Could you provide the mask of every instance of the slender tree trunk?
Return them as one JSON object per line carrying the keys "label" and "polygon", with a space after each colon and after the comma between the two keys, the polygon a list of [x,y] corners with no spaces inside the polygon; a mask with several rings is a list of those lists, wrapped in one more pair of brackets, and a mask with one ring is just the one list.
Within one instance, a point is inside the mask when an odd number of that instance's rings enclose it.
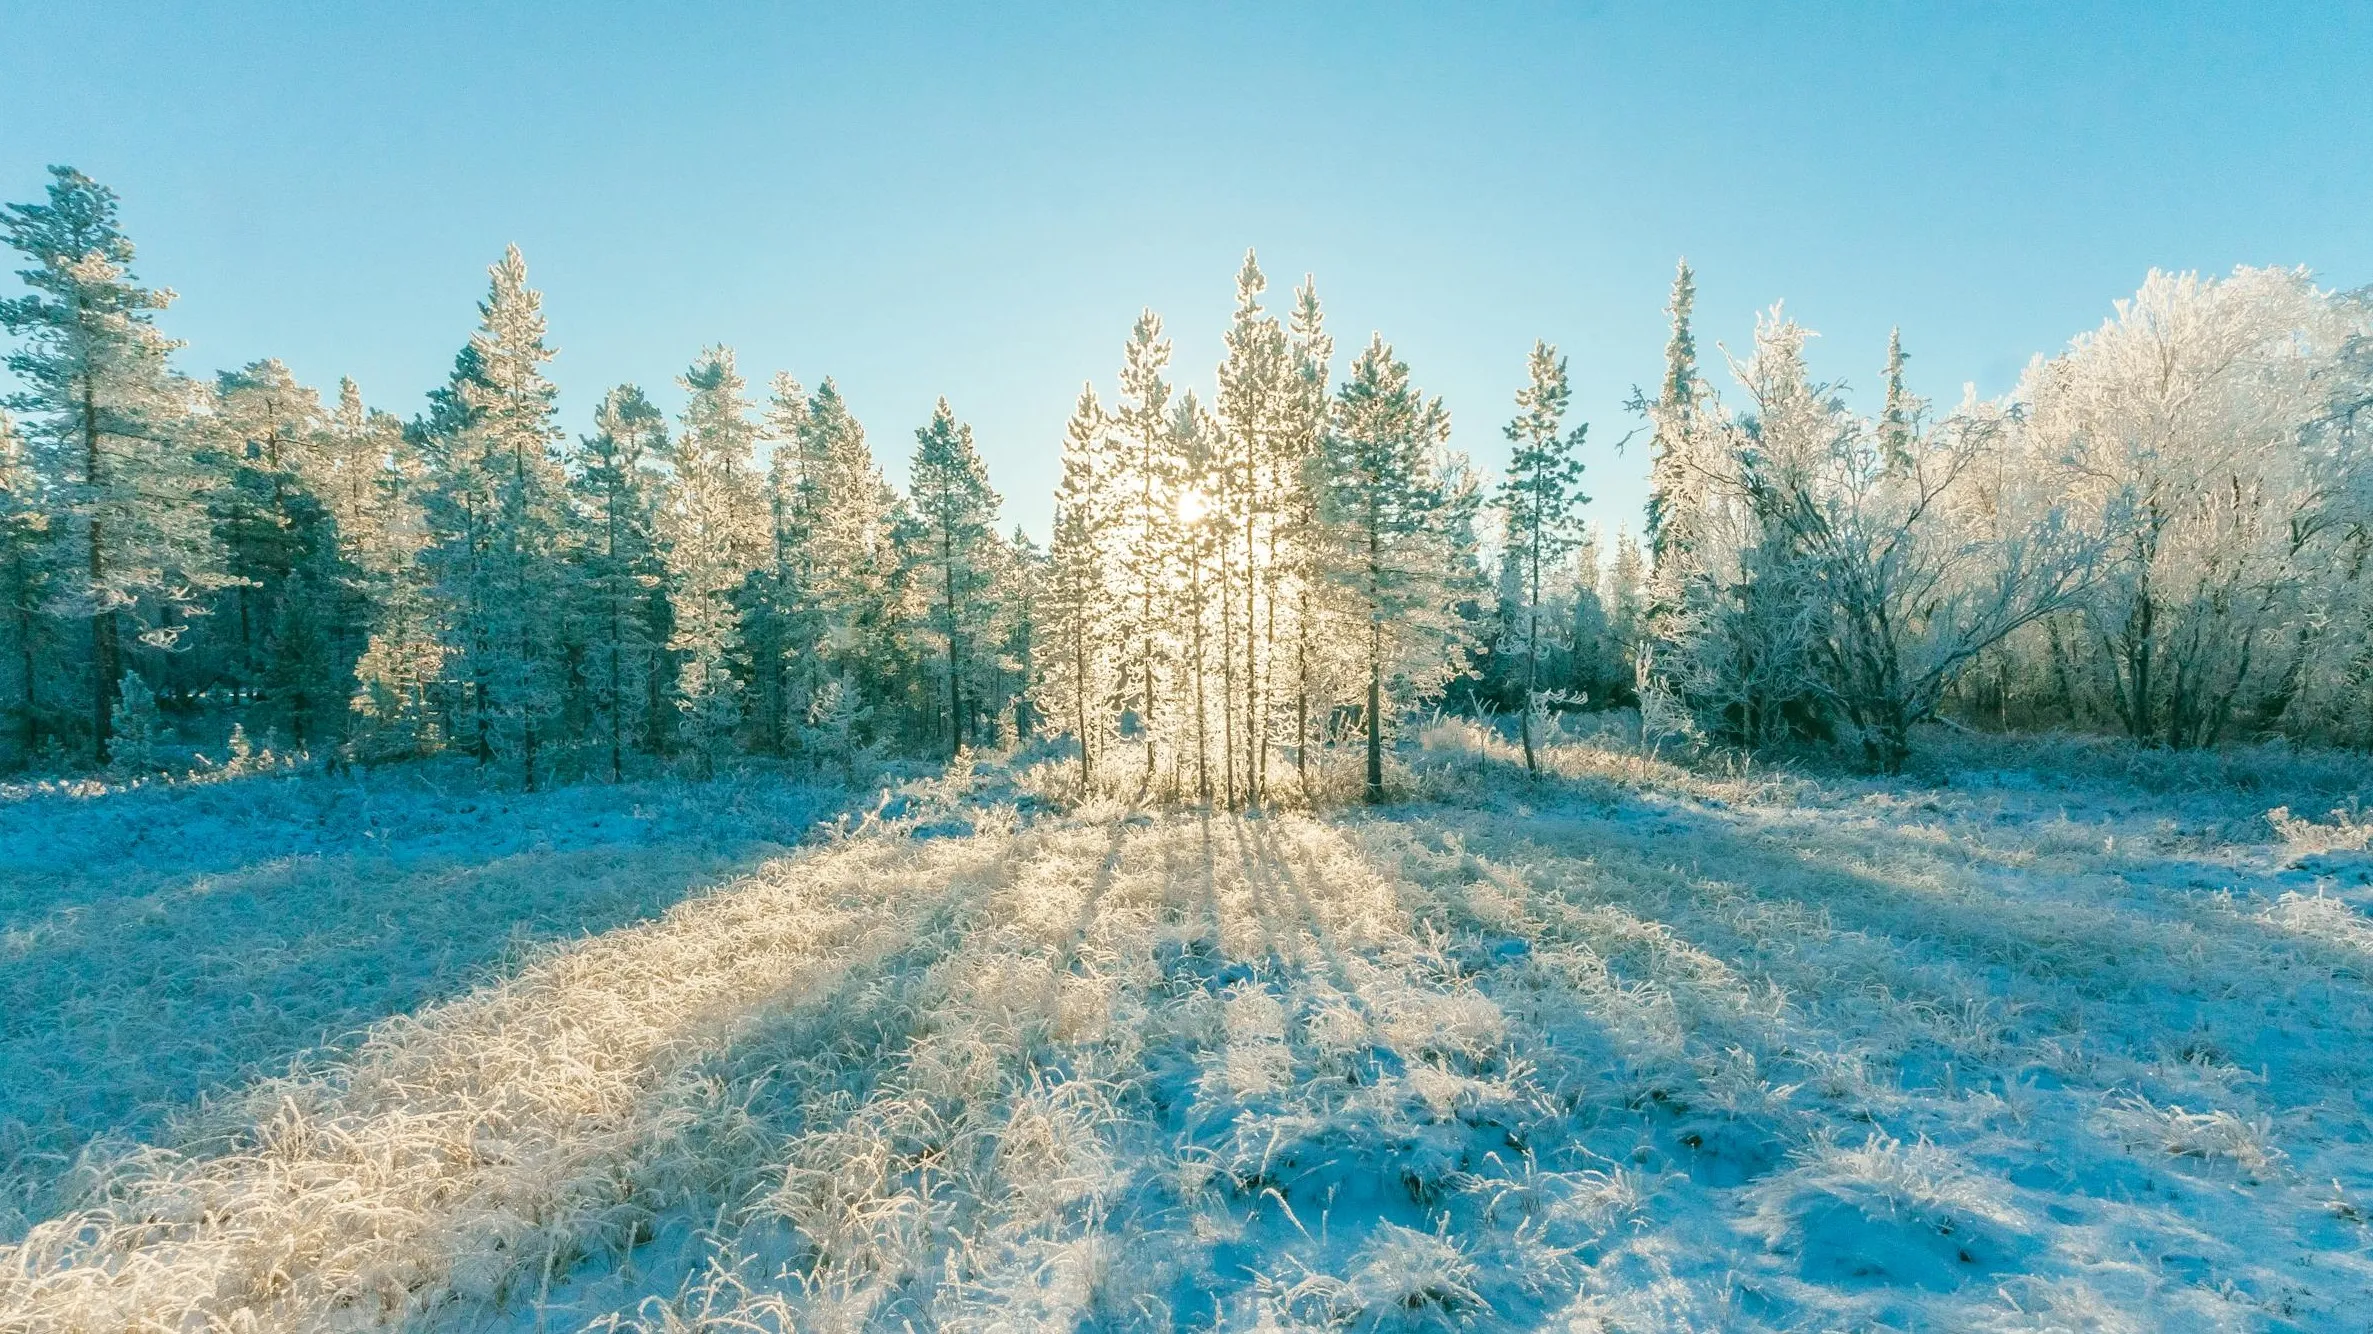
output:
{"label": "slender tree trunk", "polygon": [[1369,674],[1368,691],[1366,799],[1372,803],[1383,801],[1382,701],[1382,641],[1380,518],[1372,486],[1367,507],[1369,633],[1368,656]]}
{"label": "slender tree trunk", "polygon": [[1221,588],[1221,614],[1223,647],[1222,700],[1223,764],[1223,804],[1233,809],[1237,802],[1236,708],[1233,605],[1234,587],[1227,565],[1227,554],[1232,533],[1230,526],[1222,524],[1219,528],[1221,539],[1217,574]]}
{"label": "slender tree trunk", "polygon": [[1369,674],[1367,707],[1366,786],[1366,800],[1379,803],[1384,799],[1382,733],[1381,725],[1382,707],[1381,619],[1372,615],[1369,630]]}
{"label": "slender tree trunk", "polygon": [[1196,717],[1196,766],[1198,798],[1208,806],[1211,796],[1208,760],[1208,727],[1205,672],[1205,636],[1199,556],[1190,554],[1190,599],[1192,627],[1191,639]]}
{"label": "slender tree trunk", "polygon": [[951,532],[947,524],[942,523],[942,555],[949,655],[949,699],[951,714],[951,760],[960,755],[963,747],[963,713],[960,668],[960,656]]}
{"label": "slender tree trunk", "polygon": [[116,612],[105,590],[104,523],[101,514],[102,456],[94,387],[86,375],[81,386],[82,427],[86,481],[92,493],[92,508],[87,524],[89,589],[95,605],[91,621],[92,647],[92,712],[94,755],[100,765],[108,764],[118,657]]}
{"label": "slender tree trunk", "polygon": [[17,635],[22,677],[22,707],[20,721],[24,756],[29,764],[38,752],[39,740],[39,710],[35,622],[30,605],[21,603],[16,609]]}
{"label": "slender tree trunk", "polygon": [[1540,590],[1541,545],[1540,526],[1536,518],[1531,535],[1527,603],[1526,673],[1520,729],[1528,776],[1537,779],[1538,772],[1533,733],[1534,698],[1537,688],[1537,654]]}
{"label": "slender tree trunk", "polygon": [[1081,599],[1074,597],[1073,602],[1080,609],[1072,627],[1073,655],[1074,659],[1075,731],[1080,747],[1080,768],[1083,794],[1093,782],[1091,744],[1087,693],[1088,659],[1084,619],[1087,609]]}
{"label": "slender tree trunk", "polygon": [[1309,727],[1310,683],[1310,634],[1309,625],[1310,595],[1306,585],[1301,591],[1299,602],[1301,614],[1298,619],[1296,724],[1296,765],[1298,782],[1306,799],[1309,794],[1308,753],[1310,748]]}

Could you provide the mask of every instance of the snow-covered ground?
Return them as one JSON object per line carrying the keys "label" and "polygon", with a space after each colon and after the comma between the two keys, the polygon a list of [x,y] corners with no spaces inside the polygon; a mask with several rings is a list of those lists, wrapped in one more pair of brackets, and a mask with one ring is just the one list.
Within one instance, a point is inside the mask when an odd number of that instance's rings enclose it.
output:
{"label": "snow-covered ground", "polygon": [[[1950,743],[1915,780],[1686,772],[1577,742],[1552,751],[1552,777],[1528,784],[1502,742],[1447,724],[1410,756],[1410,801],[1243,817],[1045,799],[1054,772],[973,771],[918,783],[800,848],[824,799],[759,782],[447,801],[408,859],[364,845],[362,806],[319,778],[274,795],[129,793],[113,815],[47,796],[8,816],[12,851],[79,829],[80,849],[10,862],[8,1098],[79,1136],[120,1124],[174,1144],[74,1178],[78,1211],[38,1225],[0,1265],[0,1327],[572,1329],[1543,1328],[1574,1330],[2373,1330],[2373,834],[2360,767],[2310,756],[2149,757],[2077,743]],[[278,1080],[253,1076],[382,1013],[365,1039]],[[18,1072],[19,1051],[97,1077],[88,1099]],[[208,907],[209,883],[246,875],[279,909]],[[213,1105],[161,1128],[153,1108],[203,1087]],[[216,977],[214,930],[265,962]],[[510,946],[514,921],[541,937],[612,928],[539,951]],[[188,999],[214,985],[259,990],[262,1002]],[[322,847],[282,846],[318,818]]]}
{"label": "snow-covered ground", "polygon": [[150,1138],[194,1101],[287,1071],[292,1059],[469,988],[540,944],[639,920],[795,845],[845,800],[837,791],[764,781],[583,786],[543,794],[485,793],[469,765],[337,777],[262,772],[195,783],[115,789],[72,785],[0,788],[0,1241],[17,1239],[94,1136]]}

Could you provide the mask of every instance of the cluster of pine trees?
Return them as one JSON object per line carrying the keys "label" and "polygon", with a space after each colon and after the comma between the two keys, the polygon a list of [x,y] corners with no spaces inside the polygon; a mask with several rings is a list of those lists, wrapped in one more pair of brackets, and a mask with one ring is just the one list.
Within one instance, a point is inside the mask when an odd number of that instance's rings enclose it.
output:
{"label": "cluster of pine trees", "polygon": [[1645,744],[1681,736],[1746,748],[1849,741],[1875,768],[1899,768],[1919,723],[2108,728],[2176,747],[2281,732],[2373,745],[2373,471],[2359,423],[2373,399],[2367,299],[2318,291],[2302,272],[2246,269],[2225,280],[2157,276],[2102,329],[2032,367],[2015,396],[1936,413],[1906,390],[1901,344],[1888,348],[1879,413],[1859,417],[1805,366],[1805,331],[1774,309],[1732,372],[1744,400],[1728,406],[1699,367],[1687,266],[1675,281],[1664,379],[1633,403],[1648,425],[1652,493],[1643,544],[1585,522],[1584,446],[1562,357],[1536,344],[1505,429],[1510,462],[1493,485],[1449,445],[1449,416],[1380,337],[1339,368],[1313,284],[1275,313],[1249,253],[1210,393],[1176,385],[1159,316],[1138,319],[1109,402],[1084,387],[1066,430],[1050,548],[1008,532],[970,432],[944,401],[918,432],[904,492],[890,486],[837,387],[775,375],[760,399],[723,346],[703,350],[677,380],[686,404],[672,421],[632,384],[611,389],[575,439],[560,426],[541,305],[515,248],[501,260],[450,378],[409,421],[367,407],[350,380],[328,402],[269,360],[201,382],[177,373],[156,319],[173,294],[140,285],[110,191],[60,167],[44,201],[0,209],[29,294],[0,303],[16,388],[0,418],[0,767],[153,769],[185,762],[191,740],[228,727],[341,763],[460,752],[534,783],[768,755],[822,763],[1068,736],[1082,779],[1243,807],[1341,750],[1378,794],[1394,726],[1424,706],[1506,715],[1530,765],[1553,711],[1637,703]]}
{"label": "cluster of pine trees", "polygon": [[493,267],[478,326],[424,412],[408,422],[367,408],[350,380],[329,405],[271,360],[200,382],[176,374],[154,316],[173,296],[139,284],[110,192],[76,172],[57,168],[46,201],[0,212],[32,293],[0,305],[19,388],[0,417],[0,681],[8,724],[0,755],[12,766],[148,768],[173,759],[172,738],[211,718],[316,755],[374,760],[458,750],[511,769],[530,786],[559,775],[623,772],[664,760],[706,771],[727,755],[947,749],[1028,730],[1037,552],[1018,531],[1008,538],[970,432],[944,403],[920,432],[905,495],[885,482],[859,425],[829,378],[812,391],[780,374],[756,403],[726,347],[704,349],[678,380],[688,401],[673,423],[632,384],[605,394],[588,433],[571,442],[558,422],[544,317],[516,248]]}

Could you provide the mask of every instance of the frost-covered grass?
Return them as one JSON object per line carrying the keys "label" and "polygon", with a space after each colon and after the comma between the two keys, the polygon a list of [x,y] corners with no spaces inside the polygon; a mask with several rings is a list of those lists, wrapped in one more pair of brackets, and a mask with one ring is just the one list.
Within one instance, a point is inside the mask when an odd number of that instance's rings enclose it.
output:
{"label": "frost-covered grass", "polygon": [[198,1100],[285,1070],[293,1057],[356,1036],[373,1023],[461,992],[539,945],[653,916],[681,898],[798,843],[844,800],[839,792],[757,780],[580,787],[542,794],[487,792],[467,765],[329,776],[269,771],[173,785],[50,784],[0,788],[0,1239],[14,1239],[95,1135],[149,1137]]}
{"label": "frost-covered grass", "polygon": [[817,845],[760,853],[659,917],[527,954],[482,987],[384,1020],[343,1056],[230,1089],[159,1149],[114,1160],[0,1264],[0,1323],[32,1328],[806,1329],[2323,1330],[2373,1326],[2373,954],[2360,787],[2312,755],[2207,782],[2069,742],[2040,745],[2041,767],[1988,740],[1947,741],[1905,782],[1745,768],[1690,771],[1582,740],[1559,745],[1538,784],[1491,733],[1443,723],[1404,757],[1405,803],[1229,815],[1036,801],[1060,772],[966,772],[906,786]]}

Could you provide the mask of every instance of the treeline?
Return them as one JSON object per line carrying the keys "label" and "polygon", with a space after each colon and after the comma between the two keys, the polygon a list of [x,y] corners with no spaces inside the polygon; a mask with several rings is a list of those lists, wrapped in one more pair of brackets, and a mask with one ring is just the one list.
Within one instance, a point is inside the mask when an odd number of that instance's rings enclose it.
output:
{"label": "treeline", "polygon": [[1685,266],[1675,285],[1665,377],[1633,404],[1646,420],[1653,492],[1643,541],[1591,524],[1564,360],[1537,344],[1506,429],[1511,461],[1494,484],[1448,447],[1449,415],[1379,337],[1340,367],[1311,283],[1273,312],[1251,255],[1209,395],[1175,384],[1159,317],[1139,318],[1109,400],[1084,387],[1067,428],[1050,549],[1007,531],[969,430],[944,402],[916,435],[904,491],[891,487],[836,386],[777,375],[755,395],[725,347],[705,349],[677,380],[686,405],[672,421],[632,384],[609,390],[582,434],[560,426],[540,305],[516,249],[502,259],[449,379],[409,421],[367,407],[350,381],[327,401],[269,360],[201,382],[176,373],[155,318],[172,296],[136,281],[110,192],[58,168],[45,201],[0,210],[30,294],[0,304],[17,384],[0,432],[0,767],[140,771],[185,765],[192,739],[225,731],[345,763],[460,752],[533,783],[771,755],[813,764],[1068,737],[1082,780],[1252,805],[1341,748],[1380,793],[1393,729],[1419,707],[1506,714],[1529,759],[1554,712],[1637,703],[1644,742],[1765,747],[1849,743],[1876,768],[1900,767],[1916,724],[2108,727],[2178,747],[2275,732],[2373,744],[2373,479],[2357,419],[2373,396],[2366,306],[2289,272],[2246,270],[2225,281],[2157,276],[2101,330],[2032,368],[2014,399],[1933,412],[1905,390],[1901,347],[1888,349],[1880,413],[1862,418],[1805,369],[1802,330],[1773,312],[1735,373],[1735,408],[1701,374]]}
{"label": "treeline", "polygon": [[1656,398],[1639,403],[1653,427],[1649,627],[1637,658],[1647,726],[1752,747],[1846,739],[1882,770],[1902,766],[1912,726],[1941,714],[2002,730],[2068,727],[2117,731],[2145,744],[2183,748],[2278,734],[2326,745],[2373,746],[2373,385],[2373,303],[2317,290],[2303,270],[2242,269],[2225,279],[2157,273],[2100,328],[2030,367],[2008,402],[1964,401],[1940,415],[1905,389],[1900,341],[1887,351],[1880,414],[1860,417],[1806,371],[1803,330],[1776,309],[1759,323],[1750,355],[1730,366],[1742,398],[1726,406],[1701,374],[1690,324],[1693,283],[1685,265],[1675,282],[1666,374]]}
{"label": "treeline", "polygon": [[0,422],[0,605],[4,610],[7,763],[146,769],[188,758],[172,741],[194,721],[231,719],[255,739],[341,760],[379,761],[456,750],[508,768],[525,784],[672,762],[704,771],[733,753],[845,757],[868,750],[931,752],[1029,731],[1038,553],[1019,531],[1007,537],[969,429],[944,405],[919,432],[905,495],[888,486],[854,417],[829,378],[811,390],[780,374],[756,403],[727,348],[707,348],[678,379],[687,403],[673,423],[632,384],[607,392],[585,434],[567,439],[556,413],[544,319],[516,249],[494,267],[478,325],[423,412],[408,421],[368,408],[350,381],[327,403],[271,360],[200,382],[174,373],[154,317],[172,297],[137,282],[111,193],[77,173],[58,168],[46,200],[0,213],[32,293],[0,306],[0,324],[16,336],[14,422]]}

